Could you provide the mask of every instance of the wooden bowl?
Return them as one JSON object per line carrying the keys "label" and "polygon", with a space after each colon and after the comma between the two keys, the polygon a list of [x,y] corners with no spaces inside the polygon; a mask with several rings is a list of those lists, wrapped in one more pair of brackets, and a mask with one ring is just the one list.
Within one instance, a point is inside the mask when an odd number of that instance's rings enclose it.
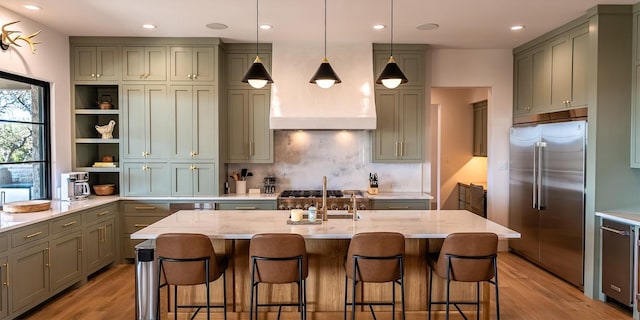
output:
{"label": "wooden bowl", "polygon": [[95,185],[94,184],[93,189],[96,195],[103,196],[110,195],[114,194],[115,190],[115,185],[113,184],[103,184],[101,185]]}

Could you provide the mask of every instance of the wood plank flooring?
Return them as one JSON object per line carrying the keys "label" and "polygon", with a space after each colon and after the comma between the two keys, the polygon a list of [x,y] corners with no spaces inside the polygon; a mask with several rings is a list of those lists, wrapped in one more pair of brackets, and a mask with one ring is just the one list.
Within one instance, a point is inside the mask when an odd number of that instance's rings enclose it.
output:
{"label": "wood plank flooring", "polygon": [[[603,320],[632,319],[631,313],[610,304],[592,300],[584,296],[580,290],[562,281],[522,259],[510,253],[499,253],[499,269],[501,318],[509,320],[561,319],[566,320]],[[133,264],[115,266],[98,274],[82,287],[68,290],[20,319],[45,319],[83,320],[122,319],[135,319],[134,285],[135,271]],[[358,320],[368,316],[358,313]],[[492,313],[496,310],[492,302]],[[433,319],[444,319],[443,315]],[[415,319],[425,319],[423,315]]]}

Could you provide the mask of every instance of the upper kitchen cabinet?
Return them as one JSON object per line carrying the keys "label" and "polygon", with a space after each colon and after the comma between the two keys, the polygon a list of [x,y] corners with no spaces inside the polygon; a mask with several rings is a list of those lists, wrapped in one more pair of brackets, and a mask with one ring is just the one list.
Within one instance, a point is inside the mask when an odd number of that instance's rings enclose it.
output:
{"label": "upper kitchen cabinet", "polygon": [[632,47],[633,52],[632,57],[632,95],[631,104],[631,135],[630,166],[633,168],[640,168],[640,46],[640,4],[634,5],[633,20],[633,43]]}
{"label": "upper kitchen cabinet", "polygon": [[191,81],[216,82],[217,78],[216,60],[216,50],[213,46],[209,47],[174,46],[170,48],[170,81]]}
{"label": "upper kitchen cabinet", "polygon": [[174,116],[168,101],[167,89],[165,85],[126,85],[122,87],[123,117],[123,151],[122,158],[127,159],[167,160],[170,153],[171,144],[167,142],[171,141],[170,130],[170,120]]}
{"label": "upper kitchen cabinet", "polygon": [[76,81],[99,81],[112,82],[118,80],[120,71],[119,52],[119,47],[113,46],[74,46],[72,50],[72,63],[74,67],[73,78]]}
{"label": "upper kitchen cabinet", "polygon": [[[231,87],[252,88],[246,83],[242,83],[241,81],[247,71],[253,63],[256,57],[256,49],[255,44],[225,44],[226,51],[225,58],[225,69],[224,74],[227,87]],[[263,64],[268,71],[271,72],[271,44],[260,44],[258,52]]]}
{"label": "upper kitchen cabinet", "polygon": [[255,89],[251,90],[247,89],[227,89],[227,130],[226,134],[227,140],[227,163],[273,163],[274,159],[274,136],[273,132],[269,127],[270,90],[266,89]]}
{"label": "upper kitchen cabinet", "polygon": [[372,145],[373,153],[373,162],[421,162],[423,158],[423,138],[424,90],[420,89],[377,89],[375,94],[377,118],[377,128],[373,133]]}
{"label": "upper kitchen cabinet", "polygon": [[170,88],[170,98],[173,116],[172,137],[174,137],[172,156],[173,159],[192,160],[212,160],[216,159],[218,145],[217,141],[218,131],[218,124],[217,90],[211,86],[178,86],[172,85]]}
{"label": "upper kitchen cabinet", "polygon": [[589,33],[588,24],[584,23],[540,41],[535,41],[514,49],[514,116],[558,111],[587,106],[587,61]]}
{"label": "upper kitchen cabinet", "polygon": [[[425,45],[397,44],[393,46],[393,56],[396,62],[409,81],[401,87],[416,87],[423,88],[425,84],[425,76],[426,72],[425,61],[425,53],[427,46]],[[374,44],[374,73],[373,78],[376,79],[385,67],[389,59],[391,46],[387,44]],[[385,88],[381,85],[376,85],[376,87]]]}
{"label": "upper kitchen cabinet", "polygon": [[129,81],[150,81],[154,80],[159,81],[163,81],[167,79],[167,48],[163,46],[134,47],[124,46],[122,49],[123,60],[122,58],[122,80]]}
{"label": "upper kitchen cabinet", "polygon": [[473,146],[473,156],[487,157],[487,119],[487,99],[473,104],[474,114],[474,123]]}
{"label": "upper kitchen cabinet", "polygon": [[217,189],[216,185],[217,181],[215,164],[197,163],[173,163],[171,169],[172,170],[171,177],[171,184],[172,188],[171,193],[172,196],[213,196],[217,195]]}

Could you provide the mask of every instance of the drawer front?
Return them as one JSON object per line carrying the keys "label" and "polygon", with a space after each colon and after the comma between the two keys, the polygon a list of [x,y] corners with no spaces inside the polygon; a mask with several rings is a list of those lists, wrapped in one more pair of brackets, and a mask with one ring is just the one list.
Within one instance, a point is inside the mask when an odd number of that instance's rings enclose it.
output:
{"label": "drawer front", "polygon": [[429,201],[427,200],[401,200],[385,201],[375,200],[373,206],[375,210],[427,210]]}
{"label": "drawer front", "polygon": [[165,216],[124,216],[124,227],[123,233],[134,233],[162,219]]}
{"label": "drawer front", "polygon": [[117,206],[115,205],[111,205],[107,206],[104,206],[92,209],[86,211],[86,216],[85,214],[87,224],[89,224],[101,219],[109,217],[114,216],[117,210]]}
{"label": "drawer front", "polygon": [[73,230],[77,228],[82,226],[82,218],[81,213],[76,213],[60,219],[56,219],[56,220],[51,222],[51,233],[55,235],[56,234],[69,230]]}
{"label": "drawer front", "polygon": [[16,230],[11,232],[11,244],[12,248],[14,248],[26,244],[35,242],[39,240],[42,240],[47,238],[49,234],[49,223],[41,223],[34,226],[27,227]]}
{"label": "drawer front", "polygon": [[218,210],[275,210],[276,206],[276,201],[271,202],[265,201],[260,202],[220,202],[217,206]]}
{"label": "drawer front", "polygon": [[136,216],[146,216],[144,215],[154,216],[169,215],[169,203],[157,202],[140,202],[136,201],[134,202],[124,202],[122,206],[123,211],[125,216],[129,215]]}

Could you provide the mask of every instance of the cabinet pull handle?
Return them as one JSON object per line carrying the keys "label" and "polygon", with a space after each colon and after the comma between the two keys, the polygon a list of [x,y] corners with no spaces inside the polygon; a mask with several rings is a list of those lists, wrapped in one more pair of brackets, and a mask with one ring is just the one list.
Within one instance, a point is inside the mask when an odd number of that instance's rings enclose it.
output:
{"label": "cabinet pull handle", "polygon": [[409,206],[388,206],[388,209],[409,209]]}
{"label": "cabinet pull handle", "polygon": [[109,211],[104,211],[97,214],[98,217],[104,216],[104,215],[109,213]]}
{"label": "cabinet pull handle", "polygon": [[134,227],[137,228],[144,228],[149,226],[149,224],[134,224]]}
{"label": "cabinet pull handle", "polygon": [[100,227],[99,230],[100,235],[99,236],[99,241],[100,243],[104,243],[104,228],[106,227]]}
{"label": "cabinet pull handle", "polygon": [[81,235],[79,236],[78,237],[80,241],[80,245],[78,251],[78,252],[82,252],[83,250],[83,238]]}
{"label": "cabinet pull handle", "polygon": [[24,236],[25,239],[29,239],[33,237],[35,237],[43,233],[42,231],[37,231],[39,232],[35,232],[35,233]]}
{"label": "cabinet pull handle", "polygon": [[193,79],[197,79],[198,78],[198,74],[194,74],[193,77]]}
{"label": "cabinet pull handle", "polygon": [[68,227],[73,225],[77,223],[77,221],[75,220],[70,222],[69,222],[62,225],[64,227]]}
{"label": "cabinet pull handle", "polygon": [[98,78],[102,77],[101,76],[101,74],[99,73],[95,76]]}
{"label": "cabinet pull handle", "polygon": [[3,283],[3,285],[8,287],[9,285],[9,265],[10,264],[7,263],[3,264],[3,266],[6,270],[5,273],[5,279]]}
{"label": "cabinet pull handle", "polygon": [[235,207],[236,210],[254,210],[258,209],[254,206],[246,206],[242,207]]}
{"label": "cabinet pull handle", "polygon": [[188,79],[192,79],[192,75],[190,74],[187,75]]}
{"label": "cabinet pull handle", "polygon": [[600,226],[601,230],[611,232],[617,234],[621,236],[629,236],[629,231],[624,230],[620,230],[604,226]]}
{"label": "cabinet pull handle", "polygon": [[135,209],[138,210],[153,210],[157,208],[154,206],[136,206]]}
{"label": "cabinet pull handle", "polygon": [[404,142],[400,142],[400,156],[404,156]]}
{"label": "cabinet pull handle", "polygon": [[395,142],[395,156],[398,157],[398,151],[399,143],[397,142]]}
{"label": "cabinet pull handle", "polygon": [[93,78],[96,76],[95,73],[92,73],[91,76]]}
{"label": "cabinet pull handle", "polygon": [[191,165],[189,169],[192,171],[194,171],[198,168],[193,165]]}
{"label": "cabinet pull handle", "polygon": [[45,248],[46,254],[46,259],[47,259],[45,263],[46,268],[47,267],[50,267],[50,251],[49,247],[47,247]]}
{"label": "cabinet pull handle", "polygon": [[253,156],[254,155],[253,146],[253,141],[250,141],[249,144],[249,156]]}

